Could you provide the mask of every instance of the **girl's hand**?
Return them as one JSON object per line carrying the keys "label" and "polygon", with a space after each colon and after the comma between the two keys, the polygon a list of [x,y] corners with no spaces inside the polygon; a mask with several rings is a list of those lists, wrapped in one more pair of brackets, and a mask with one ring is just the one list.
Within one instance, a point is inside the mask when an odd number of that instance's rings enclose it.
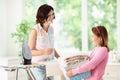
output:
{"label": "girl's hand", "polygon": [[68,70],[66,74],[68,75],[66,76],[72,77],[73,76],[72,71],[73,70]]}

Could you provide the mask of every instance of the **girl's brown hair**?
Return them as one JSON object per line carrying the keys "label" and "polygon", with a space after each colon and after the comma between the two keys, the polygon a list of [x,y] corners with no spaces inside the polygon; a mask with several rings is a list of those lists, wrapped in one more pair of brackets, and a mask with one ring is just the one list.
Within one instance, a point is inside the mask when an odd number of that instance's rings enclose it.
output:
{"label": "girl's brown hair", "polygon": [[101,37],[102,41],[100,42],[100,46],[103,46],[107,48],[109,52],[108,41],[108,33],[105,27],[103,26],[97,26],[92,28],[92,32],[98,37]]}

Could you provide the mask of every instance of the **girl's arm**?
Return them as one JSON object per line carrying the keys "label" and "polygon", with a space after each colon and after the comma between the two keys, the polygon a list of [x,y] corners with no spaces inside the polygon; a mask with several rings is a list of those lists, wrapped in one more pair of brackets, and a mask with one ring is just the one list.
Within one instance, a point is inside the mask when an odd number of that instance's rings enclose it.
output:
{"label": "girl's arm", "polygon": [[[84,65],[81,66],[78,66],[76,69],[72,69],[71,72],[68,71],[70,74],[75,75],[80,73],[82,73],[87,71],[89,71],[95,68],[96,66],[99,65],[100,62],[102,62],[102,60],[106,57],[108,52],[106,47],[99,48],[95,51],[95,54],[94,57],[91,60],[85,63]],[[72,72],[72,73],[71,73]]]}

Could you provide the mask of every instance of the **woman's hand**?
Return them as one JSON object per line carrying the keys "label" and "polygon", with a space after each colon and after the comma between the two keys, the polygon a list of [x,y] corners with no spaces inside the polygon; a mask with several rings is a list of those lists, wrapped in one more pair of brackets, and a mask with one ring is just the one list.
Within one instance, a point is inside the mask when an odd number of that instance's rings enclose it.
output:
{"label": "woman's hand", "polygon": [[68,75],[66,76],[72,77],[73,76],[72,71],[73,70],[68,70],[66,74]]}
{"label": "woman's hand", "polygon": [[53,51],[55,49],[52,48],[48,48],[44,50],[44,53],[50,55]]}

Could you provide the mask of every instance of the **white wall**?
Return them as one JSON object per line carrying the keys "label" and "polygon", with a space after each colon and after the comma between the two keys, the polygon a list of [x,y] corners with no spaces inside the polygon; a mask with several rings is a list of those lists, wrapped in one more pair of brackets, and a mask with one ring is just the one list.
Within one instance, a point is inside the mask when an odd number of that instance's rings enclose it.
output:
{"label": "white wall", "polygon": [[7,26],[6,22],[7,24],[6,19],[7,21],[6,17],[6,13],[7,9],[6,11],[7,7],[6,0],[0,0],[0,56],[5,56],[7,51],[6,50],[7,40],[6,42],[7,36],[7,30],[6,27],[7,29],[6,25]]}
{"label": "white wall", "polygon": [[14,41],[11,37],[11,33],[14,32],[15,32],[17,26],[15,25],[19,24],[24,15],[23,13],[24,11],[24,6],[23,2],[24,4],[23,0],[0,0],[0,56],[16,56],[18,55],[17,51],[18,53],[18,45],[14,43]]}
{"label": "white wall", "polygon": [[120,51],[120,34],[119,36],[120,32],[120,0],[117,0],[117,16],[116,14],[117,21],[117,43],[118,51]]}

